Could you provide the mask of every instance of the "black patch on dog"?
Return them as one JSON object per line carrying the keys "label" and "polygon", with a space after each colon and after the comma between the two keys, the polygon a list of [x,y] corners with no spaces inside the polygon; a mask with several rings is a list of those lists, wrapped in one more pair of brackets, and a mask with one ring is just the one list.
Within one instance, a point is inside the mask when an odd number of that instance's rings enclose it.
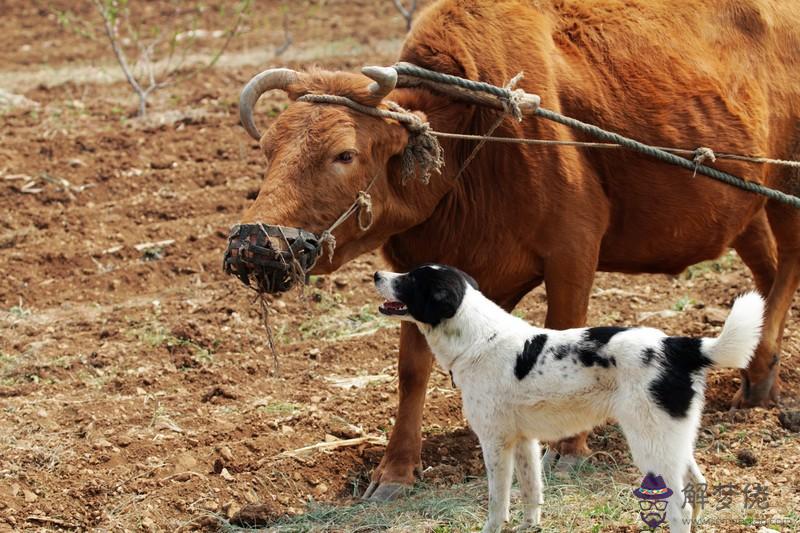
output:
{"label": "black patch on dog", "polygon": [[420,322],[436,327],[441,321],[453,317],[461,304],[468,284],[473,285],[475,280],[459,270],[451,267],[436,265],[426,265],[417,268],[393,281],[393,287],[395,295],[401,303],[405,304],[412,317]]}
{"label": "black patch on dog", "polygon": [[646,366],[650,365],[653,359],[655,358],[656,354],[655,350],[651,348],[646,348],[642,353],[642,357],[643,361]]}
{"label": "black patch on dog", "polygon": [[[598,354],[595,349],[587,347],[583,347],[578,350],[578,358],[583,365],[587,367],[593,366],[596,364],[604,368],[609,368],[610,364],[610,360]],[[613,365],[616,365],[615,360]]]}
{"label": "black patch on dog", "polygon": [[528,340],[526,340],[522,351],[517,356],[514,373],[518,380],[522,380],[529,373],[536,363],[539,356],[547,340],[547,334],[539,334]]}
{"label": "black patch on dog", "polygon": [[591,341],[600,346],[607,344],[614,335],[628,329],[624,327],[592,327],[587,330],[584,337],[586,340]]}
{"label": "black patch on dog", "polygon": [[577,355],[578,359],[584,366],[589,367],[596,365],[605,368],[609,368],[609,366],[616,366],[616,358],[607,358],[598,353],[608,342],[614,335],[628,328],[610,327],[598,327],[596,328],[590,328],[585,331],[578,346]]}
{"label": "black patch on dog", "polygon": [[656,403],[666,411],[674,418],[685,418],[695,392],[692,387],[694,374],[711,365],[712,361],[701,353],[701,339],[684,337],[667,337],[662,341],[663,359],[663,368],[660,374],[649,386],[649,390]]}
{"label": "black patch on dog", "polygon": [[552,352],[556,360],[561,360],[568,356],[571,352],[570,350],[570,346],[566,344],[555,346],[548,351]]}

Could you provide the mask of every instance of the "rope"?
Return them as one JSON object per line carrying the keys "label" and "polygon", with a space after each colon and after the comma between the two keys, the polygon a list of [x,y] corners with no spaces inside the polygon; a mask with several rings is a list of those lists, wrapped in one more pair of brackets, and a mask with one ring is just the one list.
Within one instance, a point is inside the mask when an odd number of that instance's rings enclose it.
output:
{"label": "rope", "polygon": [[[704,165],[701,160],[697,162],[677,156],[664,149],[648,145],[621,135],[538,106],[532,113],[536,116],[568,126],[593,136],[607,143],[616,144],[671,164],[699,173],[749,192],[756,193],[800,209],[800,198],[761,185]],[[483,92],[508,101],[515,97],[510,89],[498,87],[487,83],[469,80],[456,76],[436,72],[406,63],[398,63],[393,67],[399,74],[457,86],[472,91]],[[766,157],[757,162],[766,162]],[[741,159],[747,156],[737,156]]]}
{"label": "rope", "polygon": [[539,108],[534,111],[538,116],[572,127],[578,130],[592,135],[604,141],[619,144],[625,147],[652,157],[705,175],[722,182],[739,188],[746,191],[763,195],[770,199],[785,203],[794,207],[800,209],[800,198],[764,186],[754,182],[745,180],[736,176],[678,156],[666,151],[623,136],[543,108]]}
{"label": "rope", "polygon": [[356,198],[349,208],[335,221],[325,230],[320,234],[320,245],[326,245],[329,253],[329,261],[332,262],[336,246],[336,239],[332,232],[353,215],[358,212],[357,223],[361,231],[367,231],[372,224],[373,220],[373,213],[371,196],[369,195],[369,191],[377,180],[377,173],[371,180],[365,189],[358,192]]}
{"label": "rope", "polygon": [[[604,149],[618,149],[626,147],[616,143],[557,140],[508,137],[500,137],[442,132],[433,130],[432,134],[438,137],[445,138],[468,140],[481,140],[485,137],[487,141],[502,143],[553,146],[568,146]],[[800,161],[785,160],[725,153],[712,152],[717,160],[736,160],[764,164],[772,164],[800,168]],[[682,154],[692,156],[696,156],[697,150],[655,146],[658,149],[677,154]]]}
{"label": "rope", "polygon": [[[519,107],[519,101],[520,93],[512,90],[523,76],[521,71],[509,81],[505,88],[511,92],[508,98],[503,97],[501,100],[506,114],[514,116],[518,121],[522,121],[522,113]],[[483,136],[479,136],[480,140],[467,157],[462,164],[453,181],[458,180],[467,167],[491,136],[504,120],[505,116],[502,113]],[[433,132],[434,136],[437,133]]]}

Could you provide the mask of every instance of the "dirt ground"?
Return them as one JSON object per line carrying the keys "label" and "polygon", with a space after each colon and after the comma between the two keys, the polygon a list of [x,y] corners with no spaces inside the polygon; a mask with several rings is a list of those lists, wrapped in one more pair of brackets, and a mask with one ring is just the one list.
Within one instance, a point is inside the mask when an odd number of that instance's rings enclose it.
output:
{"label": "dirt ground", "polygon": [[[302,295],[292,292],[274,300],[270,317],[279,351],[280,370],[274,367],[252,292],[220,270],[228,230],[260,187],[264,163],[257,146],[238,125],[237,93],[251,75],[272,64],[353,69],[367,63],[391,64],[406,28],[390,1],[258,2],[218,66],[191,80],[154,94],[148,119],[133,119],[136,103],[103,39],[91,40],[59,24],[58,13],[72,2],[5,0],[0,25],[0,181],[0,530],[165,530],[211,528],[249,504],[262,504],[268,519],[302,514],[311,501],[350,506],[381,456],[395,415],[397,327],[377,315],[370,274],[384,264],[377,253],[360,258],[333,275],[315,278]],[[761,483],[769,489],[768,509],[745,510],[737,500],[729,514],[730,525],[708,525],[703,531],[750,531],[761,520],[784,532],[800,529],[800,439],[778,421],[780,408],[727,413],[728,402],[740,382],[736,372],[713,372],[697,455],[711,485]],[[742,263],[733,254],[692,268],[679,277],[600,274],[591,299],[590,324],[652,325],[676,334],[715,335],[734,296],[754,286]],[[440,370],[431,379],[424,421],[425,487],[447,488],[484,475],[480,451],[461,414],[459,395]],[[638,531],[635,507],[615,515],[578,503],[567,511],[578,517],[571,527],[550,525],[553,531]],[[618,430],[609,425],[592,435],[595,467],[622,465],[618,479],[630,489],[637,480]],[[795,304],[788,322],[783,351],[784,410],[800,408],[800,347]],[[536,289],[518,308],[525,318],[541,324],[545,308],[544,290]],[[168,18],[171,2],[148,2],[142,16],[150,24]],[[198,18],[209,31],[225,27],[213,2]],[[283,43],[282,12],[288,12],[293,43],[279,59],[273,53]],[[260,104],[263,125],[282,108],[281,96]],[[457,531],[440,518],[404,530]],[[220,43],[212,38],[198,41],[195,52],[206,55]],[[88,3],[77,16],[100,27]],[[565,518],[547,512],[552,500],[548,492],[544,518],[560,525]],[[328,441],[331,450],[293,451]]]}

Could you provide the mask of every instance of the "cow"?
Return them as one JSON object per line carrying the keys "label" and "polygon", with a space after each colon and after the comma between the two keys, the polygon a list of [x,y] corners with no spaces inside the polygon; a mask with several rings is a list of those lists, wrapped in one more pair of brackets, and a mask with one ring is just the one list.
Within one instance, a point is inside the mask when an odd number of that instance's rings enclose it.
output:
{"label": "cow", "polygon": [[[301,228],[301,235],[319,235],[350,207],[356,195],[371,184],[372,220],[368,227],[352,217],[335,229],[336,252],[324,251],[311,272],[328,274],[359,255],[379,248],[394,270],[404,272],[423,262],[447,263],[471,274],[488,297],[509,311],[531,290],[544,282],[547,299],[546,328],[561,329],[584,326],[595,271],[678,274],[693,263],[716,258],[732,247],[752,272],[756,286],[767,302],[763,336],[731,405],[738,408],[768,405],[779,400],[779,353],[786,316],[800,279],[800,211],[632,152],[574,147],[487,143],[456,180],[456,174],[476,143],[470,140],[441,139],[445,166],[427,182],[402,177],[403,155],[412,134],[404,123],[337,104],[304,101],[303,94],[343,95],[362,105],[385,109],[392,101],[442,132],[484,134],[499,116],[497,111],[428,87],[393,88],[378,76],[316,70],[271,69],[260,74],[244,89],[240,112],[244,126],[259,141],[267,160],[266,176],[257,197],[241,216],[241,224]],[[800,159],[800,12],[793,3],[764,0],[439,0],[424,10],[403,43],[400,60],[432,70],[502,86],[521,71],[525,73],[518,86],[541,97],[542,106],[653,145],[691,148],[706,146],[725,152]],[[433,359],[424,339],[412,323],[401,326],[398,366],[400,404],[389,443],[365,496],[377,501],[393,498],[413,483],[420,468],[422,412]],[[720,160],[717,168],[789,193],[800,193],[800,173],[789,167]],[[590,140],[584,134],[536,117],[519,122],[508,116],[493,134],[498,136],[576,141]],[[272,89],[284,90],[292,101],[262,136],[255,124],[254,105],[261,94]],[[558,443],[558,453],[575,456],[588,453],[585,434]]]}

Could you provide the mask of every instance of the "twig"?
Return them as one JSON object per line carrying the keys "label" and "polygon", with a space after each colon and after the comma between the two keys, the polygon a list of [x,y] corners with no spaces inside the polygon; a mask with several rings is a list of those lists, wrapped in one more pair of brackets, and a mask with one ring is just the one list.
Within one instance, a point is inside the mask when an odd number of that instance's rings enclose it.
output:
{"label": "twig", "polygon": [[[227,33],[227,37],[208,63],[185,74],[178,75],[188,53],[189,46],[184,47],[180,62],[175,67],[170,66],[175,50],[175,38],[171,40],[165,68],[160,81],[156,73],[155,49],[162,41],[158,39],[146,44],[138,40],[137,32],[130,27],[127,5],[117,0],[93,0],[96,7],[102,18],[106,36],[110,43],[115,56],[129,84],[139,98],[138,117],[145,116],[148,96],[154,91],[193,77],[215,65],[227,48],[233,38],[238,32],[245,15],[249,10],[252,0],[242,0],[234,23]],[[119,31],[120,21],[124,18],[128,32],[133,38],[139,51],[139,55],[137,63],[140,67],[139,78],[147,79],[147,87],[142,83],[131,66],[120,44],[121,39]]]}
{"label": "twig", "polygon": [[309,454],[315,451],[328,451],[343,447],[355,446],[363,443],[378,444],[386,444],[386,437],[378,436],[366,436],[356,438],[340,440],[328,442],[325,441],[301,448],[283,452],[277,456],[294,457],[301,457]]}
{"label": "twig", "polygon": [[43,516],[38,516],[34,515],[26,518],[26,522],[35,522],[48,524],[52,524],[63,528],[72,529],[77,529],[81,527],[79,524],[64,521],[59,519]]}
{"label": "twig", "polygon": [[393,0],[394,5],[404,18],[406,21],[406,32],[410,31],[412,24],[412,19],[417,7],[417,0],[411,0],[410,5],[407,9],[404,5],[401,0]]}
{"label": "twig", "polygon": [[175,239],[168,239],[160,241],[152,242],[146,242],[133,245],[133,246],[138,252],[142,252],[154,248],[162,248],[171,245],[175,243]]}
{"label": "twig", "polygon": [[276,48],[274,55],[276,57],[280,56],[290,47],[293,42],[293,38],[289,30],[289,24],[288,11],[284,10],[282,24],[284,35],[284,42],[280,46]]}

